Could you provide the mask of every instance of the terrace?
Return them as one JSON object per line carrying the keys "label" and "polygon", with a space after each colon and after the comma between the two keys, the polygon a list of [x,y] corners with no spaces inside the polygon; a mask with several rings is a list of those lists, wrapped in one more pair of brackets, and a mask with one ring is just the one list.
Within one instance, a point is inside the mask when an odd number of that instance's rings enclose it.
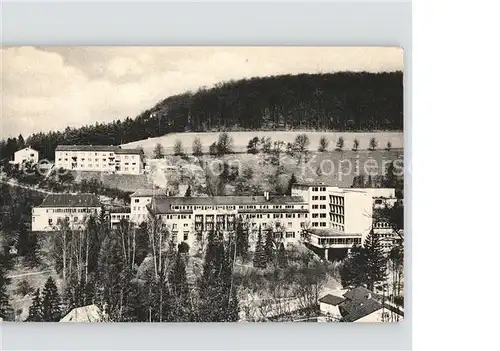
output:
{"label": "terrace", "polygon": [[306,234],[309,238],[308,239],[308,243],[319,248],[350,248],[354,245],[361,245],[362,234],[347,234],[341,231],[330,228],[328,229],[309,229]]}

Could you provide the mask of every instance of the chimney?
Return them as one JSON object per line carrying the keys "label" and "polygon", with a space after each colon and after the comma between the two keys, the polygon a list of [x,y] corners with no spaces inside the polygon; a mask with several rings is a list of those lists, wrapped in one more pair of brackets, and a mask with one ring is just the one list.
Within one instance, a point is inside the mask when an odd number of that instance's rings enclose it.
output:
{"label": "chimney", "polygon": [[265,200],[268,201],[269,201],[269,193],[270,192],[266,191],[264,193]]}

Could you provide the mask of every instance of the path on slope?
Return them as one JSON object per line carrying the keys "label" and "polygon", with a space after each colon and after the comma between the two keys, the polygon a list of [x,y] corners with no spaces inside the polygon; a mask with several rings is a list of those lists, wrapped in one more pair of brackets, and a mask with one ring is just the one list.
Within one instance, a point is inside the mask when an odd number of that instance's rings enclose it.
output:
{"label": "path on slope", "polygon": [[43,189],[32,186],[25,185],[13,180],[6,180],[0,179],[0,183],[8,184],[8,185],[21,188],[39,192],[41,193],[50,194],[55,194],[57,193],[53,192]]}

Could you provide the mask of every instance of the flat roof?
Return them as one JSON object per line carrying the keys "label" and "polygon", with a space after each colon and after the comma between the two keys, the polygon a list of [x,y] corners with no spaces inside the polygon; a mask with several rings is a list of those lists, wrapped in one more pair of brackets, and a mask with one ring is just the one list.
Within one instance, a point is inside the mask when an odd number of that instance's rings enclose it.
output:
{"label": "flat roof", "polygon": [[206,205],[210,206],[227,205],[269,205],[303,204],[307,204],[301,196],[280,196],[270,197],[268,201],[264,196],[210,196],[208,197],[164,197],[154,198],[152,203],[155,205],[152,207],[156,213],[165,213],[171,210],[170,206],[183,205]]}
{"label": "flat roof", "polygon": [[56,147],[55,151],[83,151],[90,152],[94,151],[107,152],[113,152],[117,154],[141,154],[143,150],[139,149],[122,149],[121,147],[112,145],[67,145],[61,144]]}

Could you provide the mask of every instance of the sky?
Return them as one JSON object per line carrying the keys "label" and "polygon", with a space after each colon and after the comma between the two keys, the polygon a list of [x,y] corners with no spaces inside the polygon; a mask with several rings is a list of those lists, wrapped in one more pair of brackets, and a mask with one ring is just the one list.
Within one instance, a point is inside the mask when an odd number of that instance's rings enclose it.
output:
{"label": "sky", "polygon": [[3,47],[0,51],[0,87],[1,105],[0,138],[16,136],[22,133],[25,139],[30,133],[64,129],[68,126],[73,127],[134,117],[169,96],[189,91],[195,92],[201,87],[209,88],[219,82],[252,77],[284,74],[317,73],[344,71],[365,71],[374,72],[403,70],[403,51],[398,48],[370,47],[171,47]]}

